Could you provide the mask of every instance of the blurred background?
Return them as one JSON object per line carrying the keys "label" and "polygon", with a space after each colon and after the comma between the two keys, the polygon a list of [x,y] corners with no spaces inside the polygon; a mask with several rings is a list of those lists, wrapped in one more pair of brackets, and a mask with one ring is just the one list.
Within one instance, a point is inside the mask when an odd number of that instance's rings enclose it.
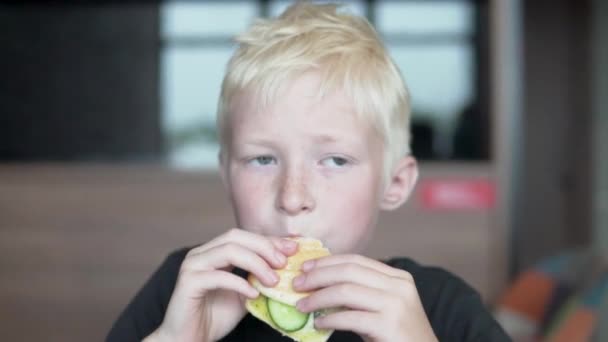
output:
{"label": "blurred background", "polygon": [[[67,2],[0,4],[0,330],[7,340],[81,341],[102,339],[121,310],[168,253],[179,247],[203,243],[234,225],[230,208],[217,173],[216,105],[225,64],[235,48],[231,38],[257,17],[277,16],[291,1],[198,1],[99,2],[95,5]],[[411,90],[413,106],[413,150],[421,165],[421,181],[407,206],[381,217],[378,236],[366,253],[376,258],[408,255],[425,264],[438,265],[458,274],[476,288],[491,309],[499,307],[520,275],[547,258],[573,250],[608,251],[608,2],[601,0],[526,1],[522,0],[345,0],[345,9],[367,17],[379,31]]]}

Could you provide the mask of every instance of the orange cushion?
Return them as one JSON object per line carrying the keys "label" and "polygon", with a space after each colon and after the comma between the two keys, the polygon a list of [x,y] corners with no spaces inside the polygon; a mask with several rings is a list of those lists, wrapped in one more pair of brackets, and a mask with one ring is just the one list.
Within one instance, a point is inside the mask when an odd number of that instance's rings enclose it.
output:
{"label": "orange cushion", "polygon": [[499,301],[499,305],[525,316],[539,324],[541,323],[545,312],[549,304],[555,285],[555,281],[547,275],[536,271],[527,271],[517,278],[515,282]]}

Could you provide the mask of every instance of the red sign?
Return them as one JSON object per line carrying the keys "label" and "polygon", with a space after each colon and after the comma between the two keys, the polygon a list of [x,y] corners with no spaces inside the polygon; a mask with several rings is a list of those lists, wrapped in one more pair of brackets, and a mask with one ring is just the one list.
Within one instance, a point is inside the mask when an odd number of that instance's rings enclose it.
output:
{"label": "red sign", "polygon": [[490,209],[495,206],[496,198],[496,191],[495,184],[485,179],[473,179],[469,180],[465,179],[455,180],[436,180],[424,180],[420,186],[419,191],[423,208],[435,210],[479,210]]}

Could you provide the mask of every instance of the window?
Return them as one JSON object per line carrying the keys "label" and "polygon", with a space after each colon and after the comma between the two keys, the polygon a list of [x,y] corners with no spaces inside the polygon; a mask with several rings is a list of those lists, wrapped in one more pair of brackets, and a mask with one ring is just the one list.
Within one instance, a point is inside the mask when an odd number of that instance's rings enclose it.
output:
{"label": "window", "polygon": [[[383,37],[393,57],[403,74],[412,96],[412,125],[414,154],[421,159],[442,159],[459,158],[461,153],[459,137],[463,128],[462,123],[466,110],[472,106],[476,97],[474,79],[476,73],[474,20],[475,8],[473,2],[463,1],[376,1],[374,24]],[[468,137],[471,133],[465,132]]]}
{"label": "window", "polygon": [[236,2],[204,1],[202,2],[169,2],[161,5],[161,27],[163,46],[161,53],[161,103],[163,130],[166,138],[168,157],[171,164],[180,167],[197,167],[212,168],[217,167],[217,158],[218,146],[215,137],[215,123],[216,103],[218,98],[225,65],[234,49],[231,39],[237,33],[245,30],[250,21],[259,14],[259,5],[250,1]]}
{"label": "window", "polygon": [[[475,3],[467,1],[417,1],[347,1],[346,10],[368,17],[377,28],[404,76],[412,95],[413,114],[414,154],[421,159],[450,159],[458,156],[456,147],[459,134],[467,138],[478,134],[478,129],[461,132],[471,126],[463,125],[464,114],[477,102],[476,76],[478,65],[475,59],[477,45],[474,25],[476,12]],[[161,54],[161,97],[164,133],[166,137],[168,158],[172,165],[179,167],[216,168],[218,148],[215,131],[215,114],[224,68],[234,48],[231,38],[245,29],[255,17],[280,14],[291,2],[284,0],[270,1],[231,1],[167,2],[161,7],[162,35],[163,46]]]}

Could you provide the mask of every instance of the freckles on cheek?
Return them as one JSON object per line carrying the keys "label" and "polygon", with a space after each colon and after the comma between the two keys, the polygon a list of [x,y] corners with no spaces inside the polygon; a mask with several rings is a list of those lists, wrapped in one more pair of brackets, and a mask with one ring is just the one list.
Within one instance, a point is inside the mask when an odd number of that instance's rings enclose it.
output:
{"label": "freckles on cheek", "polygon": [[335,211],[341,216],[337,225],[339,228],[333,236],[334,247],[339,252],[360,252],[365,246],[369,238],[375,227],[375,223],[377,212],[377,205],[375,196],[369,196],[371,192],[366,189],[362,189],[357,192],[353,192],[352,189],[338,200],[338,206]]}
{"label": "freckles on cheek", "polygon": [[265,210],[262,210],[265,205],[265,201],[269,198],[268,190],[268,186],[265,186],[264,183],[252,177],[245,177],[237,175],[231,183],[231,189],[232,199],[236,217],[241,228],[248,228],[257,224],[258,216]]}
{"label": "freckles on cheek", "polygon": [[372,225],[374,216],[375,207],[375,203],[373,200],[366,198],[353,198],[349,202],[351,213],[351,222],[354,222],[353,226],[360,229],[354,232],[358,234],[364,233],[368,226]]}
{"label": "freckles on cheek", "polygon": [[248,205],[252,204],[254,198],[262,196],[263,188],[260,183],[253,182],[241,181],[237,181],[232,184],[232,191],[233,197],[235,201],[239,206]]}

